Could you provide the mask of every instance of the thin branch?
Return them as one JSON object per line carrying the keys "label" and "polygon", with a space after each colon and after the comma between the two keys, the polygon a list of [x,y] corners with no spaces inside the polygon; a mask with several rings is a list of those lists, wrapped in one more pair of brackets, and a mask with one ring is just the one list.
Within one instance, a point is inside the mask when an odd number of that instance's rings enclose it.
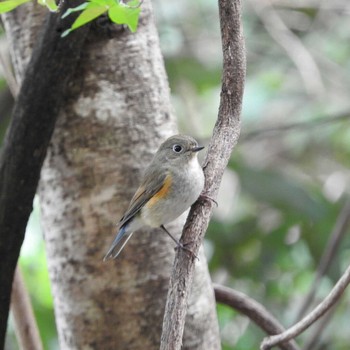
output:
{"label": "thin branch", "polygon": [[321,95],[324,91],[324,86],[319,69],[314,59],[302,42],[285,24],[271,4],[269,0],[251,0],[253,9],[260,18],[269,34],[287,53],[299,71],[305,87],[308,93],[314,95]]}
{"label": "thin branch", "polygon": [[20,345],[20,348],[26,350],[42,350],[43,348],[33,311],[29,295],[25,287],[20,268],[17,266],[15,271],[12,291],[11,300],[11,309],[14,317],[16,334]]}
{"label": "thin branch", "polygon": [[329,323],[333,316],[336,310],[336,306],[333,306],[327,313],[318,323],[315,327],[314,331],[310,337],[305,343],[303,347],[303,350],[311,350],[316,349],[316,345],[319,343],[324,330]]}
{"label": "thin branch", "polygon": [[[204,171],[206,179],[204,193],[215,200],[223,174],[226,167],[233,148],[237,142],[240,131],[240,117],[245,76],[245,53],[241,22],[241,0],[219,0],[219,8],[223,53],[223,72],[221,98],[218,118],[215,125],[205,162],[206,166]],[[181,242],[191,242],[191,249],[194,254],[190,254],[181,248],[177,251],[171,276],[163,324],[160,350],[177,350],[181,348],[188,298],[192,284],[195,261],[201,243],[209,222],[212,210],[212,201],[204,200],[199,200],[192,207],[183,231]]]}
{"label": "thin branch", "polygon": [[[233,308],[246,316],[269,335],[277,334],[286,330],[283,327],[265,307],[253,299],[243,293],[221,285],[214,284],[215,297],[217,302],[227,305]],[[298,350],[299,348],[293,340],[287,343],[280,344],[280,348],[286,350]]]}
{"label": "thin branch", "polygon": [[[62,21],[60,14],[49,13],[47,17],[27,68],[19,94],[17,99],[0,158],[0,254],[1,258],[0,271],[0,348],[3,348],[7,323],[13,277],[27,222],[32,209],[32,205],[40,175],[40,171],[42,166],[60,108],[64,99],[67,86],[73,75],[83,47],[89,28],[88,26],[72,33],[66,38],[61,38],[60,33],[75,21],[75,16],[70,16]],[[65,6],[79,5],[79,1],[67,0]]]}
{"label": "thin branch", "polygon": [[347,200],[340,213],[336,221],[335,225],[331,234],[325,250],[321,258],[319,265],[317,269],[316,276],[307,296],[301,306],[297,316],[297,321],[306,314],[307,309],[313,302],[322,277],[325,273],[333,260],[342,239],[347,232],[350,222],[350,200]]}
{"label": "thin branch", "polygon": [[0,64],[2,67],[4,77],[13,97],[15,97],[18,95],[19,89],[17,82],[13,73],[12,72],[12,68],[7,56],[3,50],[0,50]]}
{"label": "thin branch", "polygon": [[348,268],[328,295],[317,307],[300,321],[293,326],[288,329],[283,333],[265,338],[262,343],[260,349],[262,350],[266,350],[270,349],[274,346],[281,343],[289,340],[296,337],[310,326],[326,313],[330,308],[338,302],[343,293],[350,282],[350,264]]}
{"label": "thin branch", "polygon": [[270,137],[274,134],[281,137],[281,133],[297,129],[307,132],[311,129],[338,122],[346,121],[350,118],[350,114],[349,110],[339,114],[333,117],[324,117],[302,122],[289,123],[287,124],[274,127],[267,128],[263,128],[251,131],[241,135],[240,142],[248,141],[254,138]]}

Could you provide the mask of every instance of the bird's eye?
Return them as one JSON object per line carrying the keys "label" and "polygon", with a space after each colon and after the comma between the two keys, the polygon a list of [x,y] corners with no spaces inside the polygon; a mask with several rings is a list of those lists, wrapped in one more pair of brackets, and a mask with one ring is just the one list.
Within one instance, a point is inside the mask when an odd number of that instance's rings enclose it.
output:
{"label": "bird's eye", "polygon": [[182,146],[177,144],[173,146],[173,151],[176,153],[180,153],[182,150]]}

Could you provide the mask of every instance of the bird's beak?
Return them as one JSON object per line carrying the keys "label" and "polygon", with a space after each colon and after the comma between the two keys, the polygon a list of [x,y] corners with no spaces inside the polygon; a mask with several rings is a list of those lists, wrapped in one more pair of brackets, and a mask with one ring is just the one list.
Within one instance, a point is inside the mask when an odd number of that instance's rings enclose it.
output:
{"label": "bird's beak", "polygon": [[205,148],[204,146],[196,146],[198,147],[193,147],[191,150],[193,153],[198,152]]}

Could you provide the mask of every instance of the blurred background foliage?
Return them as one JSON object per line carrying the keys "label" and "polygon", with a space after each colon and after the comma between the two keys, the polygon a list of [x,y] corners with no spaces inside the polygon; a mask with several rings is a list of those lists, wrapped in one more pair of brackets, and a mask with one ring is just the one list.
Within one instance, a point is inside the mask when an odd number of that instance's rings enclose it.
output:
{"label": "blurred background foliage", "polygon": [[[349,229],[343,229],[339,245],[317,287],[314,302],[304,307],[303,303],[313,283],[320,260],[327,249],[341,212],[343,217],[349,215],[350,140],[349,118],[350,114],[350,29],[349,24],[350,4],[348,0],[321,1],[317,0],[245,0],[243,18],[247,56],[247,76],[242,117],[242,133],[225,174],[218,198],[219,206],[215,211],[206,236],[205,245],[213,280],[243,292],[259,301],[285,326],[291,325],[300,315],[300,308],[307,309],[325,297],[350,262],[350,246]],[[172,101],[178,118],[180,130],[207,142],[216,119],[219,102],[222,58],[217,2],[210,0],[166,2],[155,0],[154,5],[157,24],[172,94]],[[29,223],[20,261],[31,296],[46,349],[58,349],[54,320],[52,300],[46,266],[44,246],[41,236],[38,204],[36,199],[33,214]],[[305,345],[304,349],[323,349],[344,350],[349,348],[350,336],[348,329],[350,294],[348,290],[322,329],[318,323],[298,338],[299,343]],[[238,350],[257,349],[264,334],[245,317],[223,305],[218,305],[223,350]],[[8,121],[12,100],[3,78],[0,84],[0,138],[2,138]],[[7,344],[8,349],[18,349],[11,330]],[[7,55],[6,41],[2,34],[0,48],[3,57]],[[307,347],[315,338],[317,342]]]}

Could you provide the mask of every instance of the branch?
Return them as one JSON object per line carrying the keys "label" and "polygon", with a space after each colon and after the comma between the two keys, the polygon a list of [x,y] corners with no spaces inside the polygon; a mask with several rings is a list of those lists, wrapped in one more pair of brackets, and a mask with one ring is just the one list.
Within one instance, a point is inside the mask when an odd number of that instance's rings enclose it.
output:
{"label": "branch", "polygon": [[[219,0],[219,10],[223,51],[223,72],[221,98],[218,117],[213,131],[213,135],[208,148],[204,169],[206,180],[204,191],[205,195],[215,199],[217,195],[222,176],[234,146],[237,142],[240,131],[240,117],[245,76],[245,54],[244,43],[241,25],[241,0]],[[198,254],[199,248],[209,222],[212,210],[212,201],[197,201],[192,207],[181,238],[181,242],[191,242],[191,249],[194,254],[190,254],[181,248],[177,251],[171,276],[163,324],[160,350],[177,349],[181,348],[188,298],[192,284],[195,258]]]}
{"label": "branch", "polygon": [[17,96],[18,94],[18,85],[13,73],[12,72],[12,68],[7,56],[3,50],[0,50],[0,63],[2,67],[3,71],[2,72],[3,74],[9,89],[11,92],[12,96]]}
{"label": "branch", "polygon": [[299,322],[294,325],[284,332],[283,333],[265,338],[262,343],[260,349],[262,350],[266,350],[270,349],[274,346],[281,343],[289,340],[296,337],[322,316],[337,302],[338,302],[343,293],[350,282],[350,265],[343,275],[325,299],[311,312]]}
{"label": "branch", "polygon": [[16,335],[21,349],[34,350],[42,350],[43,348],[33,311],[28,293],[25,287],[21,271],[17,265],[14,276],[11,300],[11,308],[14,318]]}
{"label": "branch", "polygon": [[317,344],[319,344],[323,334],[324,334],[324,330],[327,326],[334,315],[334,314],[336,310],[336,306],[331,308],[323,318],[319,321],[308,340],[303,344],[303,350],[306,350],[317,349]]}
{"label": "branch", "polygon": [[[217,302],[227,305],[233,308],[246,316],[262,329],[268,334],[271,335],[280,333],[285,330],[281,324],[270,314],[266,308],[255,300],[249,297],[243,293],[239,292],[227,287],[216,284],[214,284],[215,297]],[[288,350],[299,350],[299,348],[295,342],[291,341],[292,342],[281,344],[280,347],[281,349]]]}
{"label": "branch", "polygon": [[9,115],[10,116],[13,109],[14,104],[14,100],[10,91],[8,87],[5,87],[0,93],[0,127],[3,128],[6,124],[9,119]]}
{"label": "branch", "polygon": [[[11,309],[14,319],[16,336],[21,348],[24,349],[29,349],[42,350],[43,348],[37,323],[34,315],[30,297],[25,284],[20,267],[17,263],[15,271],[12,288],[11,301]],[[14,76],[15,75],[10,74],[4,77],[8,85],[12,84],[11,92],[13,99],[17,97],[19,88]],[[0,63],[5,71],[10,70],[10,66],[8,62],[3,60],[0,52]]]}
{"label": "branch", "polygon": [[274,135],[281,136],[282,132],[299,129],[300,131],[309,132],[310,129],[314,129],[316,127],[320,127],[325,125],[334,123],[338,122],[347,121],[350,119],[350,111],[346,111],[332,117],[328,116],[324,116],[313,120],[291,123],[274,127],[264,128],[253,130],[241,135],[240,143],[247,141],[249,141],[254,138],[270,137]]}
{"label": "branch", "polygon": [[343,238],[347,232],[350,222],[350,200],[347,200],[338,217],[328,242],[317,269],[316,276],[307,296],[301,306],[297,316],[297,320],[299,319],[306,313],[308,306],[310,306],[314,300],[316,292],[319,286],[322,276],[324,275],[332,261]]}
{"label": "branch", "polygon": [[255,1],[251,0],[253,10],[257,13],[271,37],[284,49],[299,71],[306,89],[309,94],[319,95],[323,94],[325,90],[320,71],[313,57],[299,38],[287,27],[273,7],[270,0],[257,0]]}
{"label": "branch", "polygon": [[[82,28],[71,34],[67,38],[61,39],[60,34],[62,30],[70,26],[75,16],[70,16],[62,21],[61,14],[50,14],[47,17],[42,33],[33,51],[31,59],[28,65],[13,113],[10,125],[8,129],[0,159],[0,254],[1,258],[0,273],[0,346],[3,349],[9,308],[12,283],[14,273],[27,222],[32,209],[32,204],[39,179],[41,167],[45,157],[47,149],[64,96],[68,83],[72,79],[89,27]],[[78,5],[80,1],[66,0],[64,6],[66,8]]]}

